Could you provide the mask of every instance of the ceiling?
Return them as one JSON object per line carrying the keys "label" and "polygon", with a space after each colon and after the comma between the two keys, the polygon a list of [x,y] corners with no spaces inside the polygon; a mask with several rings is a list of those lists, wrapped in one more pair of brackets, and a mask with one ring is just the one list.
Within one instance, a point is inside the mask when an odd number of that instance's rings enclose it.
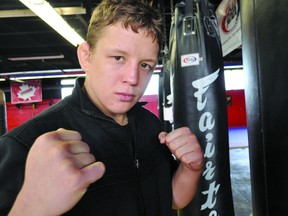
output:
{"label": "ceiling", "polygon": [[[31,72],[36,73],[60,73],[64,74],[69,73],[77,73],[81,72],[78,62],[76,52],[76,48],[45,23],[39,17],[30,15],[29,11],[22,3],[17,0],[1,0],[0,7],[0,77],[8,78],[12,75],[23,75]],[[62,8],[67,7],[75,9],[73,14],[69,14],[63,15],[64,19],[85,39],[88,22],[92,9],[98,4],[100,0],[49,0],[49,3],[55,8]],[[237,49],[223,59],[228,63],[237,63],[241,62],[241,49]],[[159,0],[163,5],[165,13],[169,16],[171,1]],[[19,57],[41,57],[37,60],[14,60]],[[48,56],[54,56],[56,59],[44,59]],[[168,33],[170,23],[167,23]]]}
{"label": "ceiling", "polygon": [[[44,22],[39,17],[26,15],[30,11],[22,3],[17,0],[1,0],[0,7],[0,75],[19,72],[36,71],[47,71],[54,72],[66,70],[70,71],[79,69],[79,66],[76,53],[76,48]],[[78,0],[49,0],[49,2],[53,7],[60,8],[68,8],[83,9],[75,14],[63,15],[64,19],[77,31],[79,35],[85,38],[86,31],[88,23],[90,11],[100,1]],[[33,60],[13,60],[13,58],[24,57],[38,57],[42,55],[43,59]],[[44,59],[48,56],[54,56],[56,59]]]}

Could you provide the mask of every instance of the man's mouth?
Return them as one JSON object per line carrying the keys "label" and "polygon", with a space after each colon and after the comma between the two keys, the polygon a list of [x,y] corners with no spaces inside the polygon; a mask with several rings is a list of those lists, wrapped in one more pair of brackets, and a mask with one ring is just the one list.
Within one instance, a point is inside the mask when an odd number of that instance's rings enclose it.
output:
{"label": "man's mouth", "polygon": [[135,96],[135,95],[127,93],[120,92],[122,93],[118,93],[116,94],[119,100],[125,102],[130,102],[134,100]]}

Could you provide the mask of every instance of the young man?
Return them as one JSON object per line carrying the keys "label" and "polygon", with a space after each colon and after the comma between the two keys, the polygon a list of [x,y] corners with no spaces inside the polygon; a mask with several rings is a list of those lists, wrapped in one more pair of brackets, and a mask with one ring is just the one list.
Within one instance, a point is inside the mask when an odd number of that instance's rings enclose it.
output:
{"label": "young man", "polygon": [[[128,1],[105,0],[95,10],[91,19],[87,35],[87,41],[78,47],[78,56],[81,67],[86,73],[86,78],[77,80],[73,93],[51,108],[3,136],[0,142],[0,215],[23,216],[85,215],[118,216],[171,216],[171,209],[181,209],[190,202],[196,192],[198,180],[201,174],[203,163],[203,154],[196,137],[188,128],[179,128],[168,134],[162,131],[158,118],[142,107],[138,101],[142,96],[157,63],[162,30],[161,17],[152,7],[138,1]],[[180,163],[176,163],[172,154],[178,158]]]}

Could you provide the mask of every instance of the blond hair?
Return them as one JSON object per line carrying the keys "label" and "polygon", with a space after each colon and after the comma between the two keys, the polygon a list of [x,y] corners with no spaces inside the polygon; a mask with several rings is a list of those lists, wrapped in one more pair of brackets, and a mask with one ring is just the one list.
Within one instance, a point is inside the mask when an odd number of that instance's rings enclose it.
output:
{"label": "blond hair", "polygon": [[144,29],[148,34],[152,33],[157,41],[160,47],[162,42],[163,34],[163,28],[162,17],[159,11],[154,8],[151,2],[146,1],[134,0],[103,0],[94,10],[91,17],[86,38],[87,43],[88,43],[91,49],[94,49],[98,40],[101,36],[102,30],[107,26],[112,25],[118,22],[121,22],[124,28],[131,28],[134,32],[138,33],[138,29]]}

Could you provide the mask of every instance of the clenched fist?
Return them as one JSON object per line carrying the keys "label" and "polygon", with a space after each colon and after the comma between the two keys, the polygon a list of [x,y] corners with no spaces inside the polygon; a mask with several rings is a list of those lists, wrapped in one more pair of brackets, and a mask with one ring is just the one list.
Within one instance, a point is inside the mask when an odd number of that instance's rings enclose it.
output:
{"label": "clenched fist", "polygon": [[204,156],[200,145],[196,137],[188,127],[181,127],[169,133],[163,132],[160,133],[159,136],[160,143],[166,144],[172,153],[176,158],[182,162],[180,164],[173,176],[172,182],[172,186],[173,200],[172,207],[175,209],[182,209],[192,200],[195,195],[197,191],[198,183],[200,176],[202,172],[204,161]]}
{"label": "clenched fist", "polygon": [[78,132],[61,129],[44,134],[37,138],[30,151],[27,158],[24,184],[9,215],[39,215],[43,216],[48,215],[60,215],[69,210],[79,201],[86,191],[89,185],[102,177],[105,171],[104,163],[100,162],[95,162],[95,158],[90,152],[89,146],[81,140],[81,136]]}
{"label": "clenched fist", "polygon": [[166,144],[172,153],[176,158],[182,162],[189,168],[194,170],[198,170],[202,169],[204,161],[204,159],[202,151],[199,143],[195,135],[191,131],[188,127],[181,127],[169,133],[163,132],[162,131],[159,135],[159,139],[162,144]]}

